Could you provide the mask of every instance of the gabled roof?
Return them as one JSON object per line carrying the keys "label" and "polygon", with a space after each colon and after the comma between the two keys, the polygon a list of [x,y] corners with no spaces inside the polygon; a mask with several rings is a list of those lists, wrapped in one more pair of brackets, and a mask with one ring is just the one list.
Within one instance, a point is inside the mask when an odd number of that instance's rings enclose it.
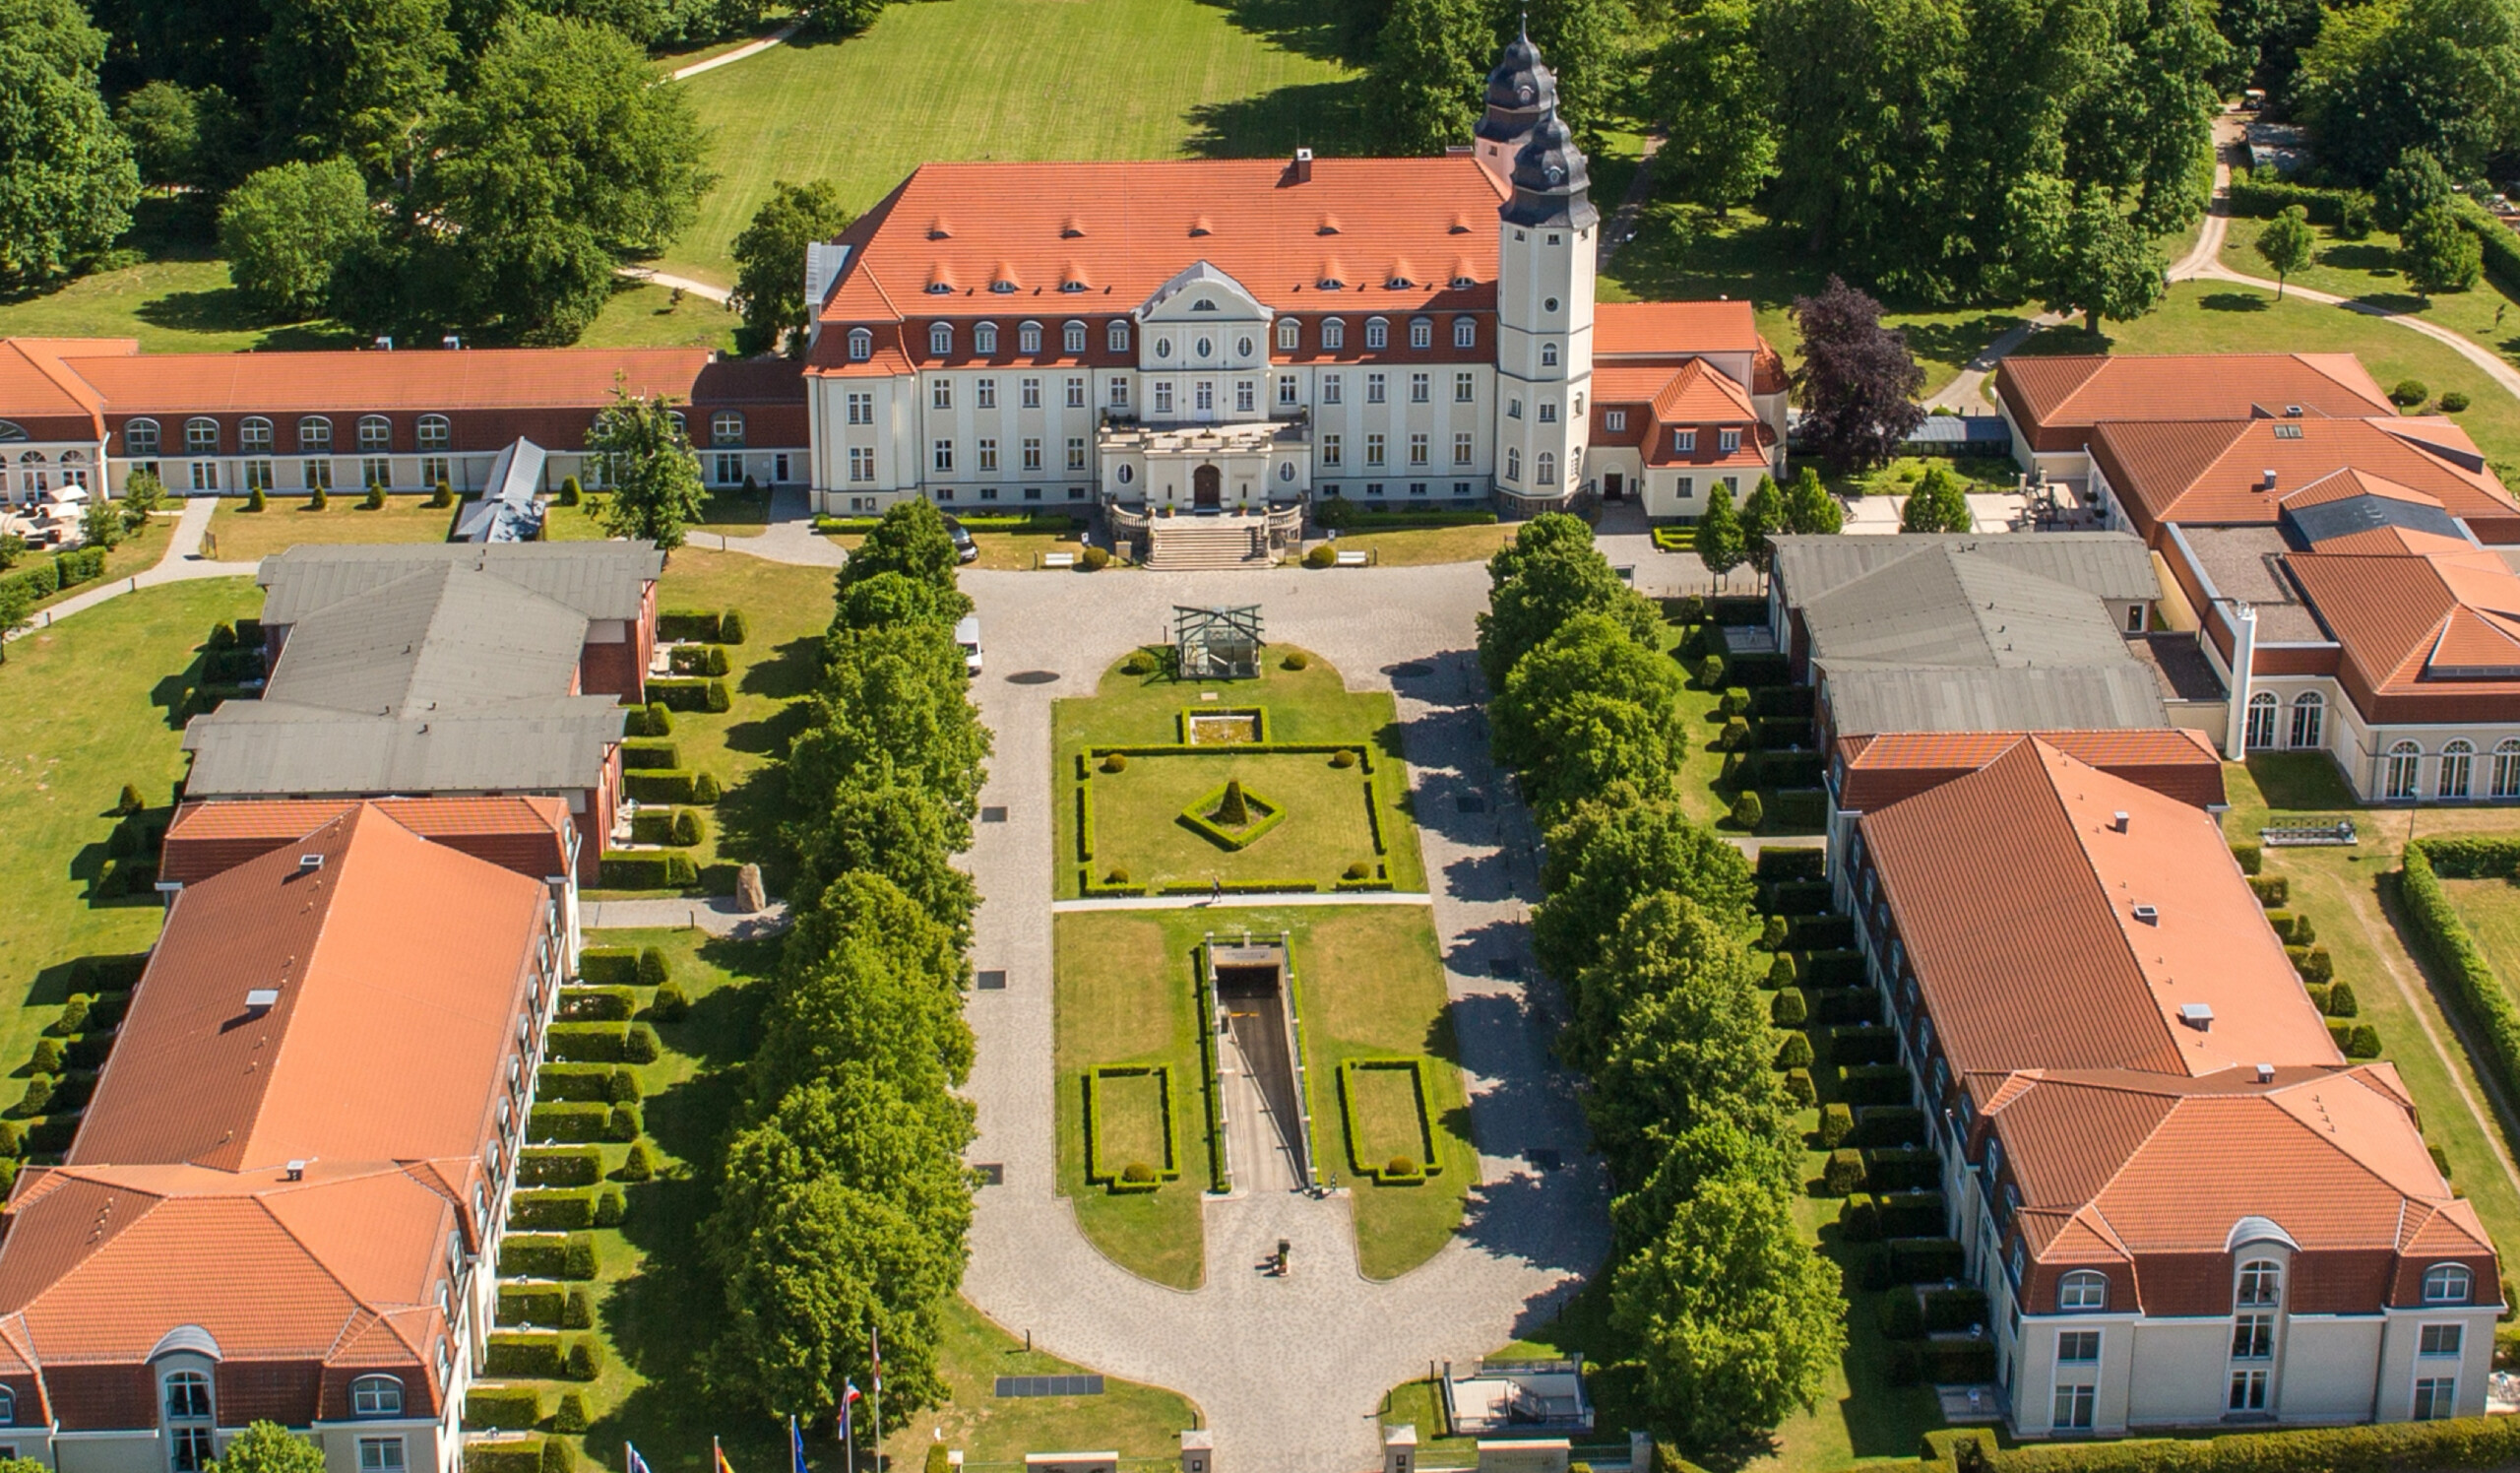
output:
{"label": "gabled roof", "polygon": [[2396,413],[2378,386],[2353,354],[2236,354],[2014,356],[2006,360],[1998,377],[1999,392],[2027,430],[2092,426],[2110,420],[2233,419],[2286,416],[2297,405],[2305,416],[2362,416]]}
{"label": "gabled roof", "polygon": [[1752,420],[1757,416],[1744,387],[1711,368],[1703,358],[1693,358],[1671,374],[1651,401],[1655,417],[1664,424]]}
{"label": "gabled roof", "polygon": [[2078,667],[2129,661],[2122,633],[2097,595],[1945,543],[1893,561],[1874,572],[1800,603],[1812,659],[1832,672],[1876,668],[1988,668]]}
{"label": "gabled roof", "polygon": [[[2185,1077],[2271,1060],[2300,1063],[2343,1061],[2211,817],[2198,808],[2095,769],[2033,737],[1971,775],[1865,815],[1858,821],[1898,931],[1957,1073],[2041,1068],[2119,1068]],[[2183,1023],[2181,1008],[2202,1003],[2212,1010],[2209,1028]]]}
{"label": "gabled roof", "polygon": [[186,792],[204,798],[264,796],[349,797],[402,794],[505,792],[565,793],[594,788],[626,725],[625,711],[612,696],[564,696],[415,717],[347,713],[269,695],[261,700],[230,701],[188,725],[181,745],[193,755]]}
{"label": "gabled roof", "polygon": [[2290,554],[2285,563],[2363,688],[2382,693],[2412,692],[2438,681],[2520,683],[2520,579],[2498,555],[2481,549],[2421,555],[2323,551]]}
{"label": "gabled roof", "polygon": [[566,408],[608,405],[617,381],[633,395],[667,394],[687,404],[714,352],[707,349],[470,349],[456,351],[154,353],[80,359],[77,370],[116,412],[248,414],[433,412],[481,408]]}
{"label": "gabled roof", "polygon": [[2289,491],[2308,488],[2347,469],[2437,500],[2448,515],[2469,521],[2520,518],[2520,508],[2485,467],[2482,457],[2460,431],[2428,428],[2414,432],[2394,419],[2301,418],[2102,423],[2091,436],[2091,455],[2137,530],[2149,538],[2158,524],[2236,525],[2274,523]]}
{"label": "gabled roof", "polygon": [[1791,602],[1798,605],[1903,560],[1936,549],[1953,549],[2084,590],[2104,600],[2148,601],[2160,597],[2159,580],[2149,553],[2138,539],[2121,532],[2065,532],[2059,533],[1900,535],[1896,537],[1782,536],[1773,539],[1776,571]]}
{"label": "gabled roof", "polygon": [[1757,352],[1768,347],[1758,331],[1751,301],[1599,302],[1595,309],[1593,351],[1597,365],[1623,357],[1668,354],[1677,350],[1698,352]]}
{"label": "gabled roof", "polygon": [[2182,728],[2140,730],[1890,733],[1842,736],[1837,742],[1836,806],[1856,813],[1879,809],[1985,766],[2032,736],[2072,758],[2199,808],[2218,808],[2227,802],[2220,756],[2202,735]]}
{"label": "gabled roof", "polygon": [[2160,728],[2170,725],[2162,682],[2151,666],[2131,660],[2095,666],[2031,668],[1852,668],[1820,671],[1819,680],[1832,734],[1839,736],[1888,733],[2001,732]]}
{"label": "gabled roof", "polygon": [[641,617],[650,587],[662,575],[663,556],[652,543],[603,541],[498,544],[301,544],[263,559],[256,578],[266,592],[264,624],[293,624],[308,613],[436,565],[462,566],[505,580],[578,611],[590,619],[631,620]]}
{"label": "gabled roof", "polygon": [[[568,874],[572,827],[565,801],[551,797],[379,799],[371,804],[377,811],[422,837],[532,878],[541,879]],[[159,869],[161,879],[190,885],[291,843],[350,810],[348,801],[190,801],[179,806],[165,834]]]}
{"label": "gabled roof", "polygon": [[568,691],[585,646],[589,620],[584,613],[472,563],[441,560],[304,615],[288,639],[267,689],[272,698],[349,713],[412,718],[542,698]]}

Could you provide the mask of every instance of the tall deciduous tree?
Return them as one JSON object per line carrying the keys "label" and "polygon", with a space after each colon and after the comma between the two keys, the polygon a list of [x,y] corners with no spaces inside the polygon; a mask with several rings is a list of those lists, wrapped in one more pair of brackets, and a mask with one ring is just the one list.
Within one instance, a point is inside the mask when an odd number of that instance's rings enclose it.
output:
{"label": "tall deciduous tree", "polygon": [[271,1421],[255,1421],[229,1441],[221,1455],[208,1465],[204,1473],[323,1473],[326,1465],[322,1450],[313,1442]]}
{"label": "tall deciduous tree", "polygon": [[2104,320],[2131,320],[2156,308],[2167,287],[2164,260],[2149,236],[2106,187],[2086,187],[2068,208],[2061,204],[2067,189],[2062,180],[2044,179],[2015,194],[2016,203],[2037,199],[2035,222],[2025,224],[2031,241],[2024,251],[2024,267],[2051,311],[2083,313],[2088,331],[2097,337]]}
{"label": "tall deciduous tree", "polygon": [[1395,0],[1379,33],[1378,48],[1369,79],[1394,149],[1405,154],[1434,154],[1451,145],[1467,143],[1480,112],[1483,81],[1494,49],[1493,26],[1480,0]]}
{"label": "tall deciduous tree", "polygon": [[1677,1210],[1656,1243],[1618,1267],[1611,1289],[1613,1317],[1641,1343],[1648,1397],[1664,1427],[1691,1443],[1706,1443],[1772,1428],[1795,1408],[1813,1405],[1847,1343],[1839,1272],[1801,1240],[1784,1185],[1770,1180],[1726,1178],[1705,1182]]}
{"label": "tall deciduous tree", "polygon": [[1770,93],[1773,80],[1757,47],[1758,0],[1683,0],[1672,19],[1670,37],[1656,53],[1648,85],[1651,109],[1666,124],[1666,142],[1652,161],[1658,180],[1684,200],[1723,215],[1753,200],[1775,169],[1778,145]]}
{"label": "tall deciduous tree", "polygon": [[1789,530],[1784,496],[1772,477],[1763,474],[1743,503],[1739,513],[1744,555],[1755,569],[1764,575],[1769,569],[1772,553],[1769,539]]}
{"label": "tall deciduous tree", "polygon": [[2296,113],[2310,127],[2322,162],[2352,181],[2374,183],[2410,150],[2426,151],[2460,176],[2478,174],[2491,158],[2520,144],[2520,4],[2513,0],[2378,0],[2368,5],[2328,7],[2315,44],[2302,54],[2294,87]]}
{"label": "tall deciduous tree", "polygon": [[220,213],[220,236],[231,280],[252,305],[266,313],[292,320],[321,316],[332,303],[336,266],[376,238],[379,226],[358,168],[344,159],[308,162],[293,160],[259,171],[230,192]]}
{"label": "tall deciduous tree", "polygon": [[448,27],[448,0],[270,0],[271,29],[264,49],[260,77],[270,102],[274,152],[315,160],[338,155],[352,160],[375,186],[405,178],[423,150],[422,127],[443,99],[447,72],[457,59],[456,41]]}
{"label": "tall deciduous tree", "polygon": [[466,267],[469,317],[476,324],[497,324],[525,342],[571,342],[603,306],[619,260],[660,250],[689,220],[709,176],[701,165],[702,138],[685,95],[660,82],[639,46],[609,29],[577,21],[523,14],[501,23],[466,89],[431,134],[432,154],[419,188],[428,215],[444,223]]}
{"label": "tall deciduous tree", "polygon": [[1574,979],[1599,960],[1605,943],[1628,909],[1646,895],[1664,891],[1692,899],[1714,923],[1750,934],[1754,883],[1741,853],[1704,826],[1691,821],[1674,801],[1615,791],[1577,805],[1547,830],[1543,881],[1548,897],[1533,918],[1535,952],[1544,968],[1560,980]]}
{"label": "tall deciduous tree", "polygon": [[2288,207],[2266,225],[2255,242],[2255,251],[2277,275],[2279,280],[2278,300],[2283,298],[2288,278],[2311,264],[2315,246],[2315,239],[2303,206],[2294,205]]}
{"label": "tall deciduous tree", "polygon": [[98,69],[104,56],[104,38],[72,0],[0,0],[0,283],[33,283],[74,272],[109,246],[127,227],[140,183],[128,141],[113,125],[98,90]]}
{"label": "tall deciduous tree", "polygon": [[2448,207],[2432,207],[2408,220],[2401,232],[2400,264],[2411,283],[2426,293],[2463,291],[2473,288],[2482,277],[2482,241],[2462,224],[2458,217]]}
{"label": "tall deciduous tree", "polygon": [[1676,664],[1608,614],[1587,610],[1568,617],[1548,638],[1518,659],[1490,706],[1496,758],[1525,774],[1526,791],[1544,813],[1600,793],[1611,782],[1624,781],[1648,791],[1667,786],[1683,741],[1676,702],[1683,683]]}
{"label": "tall deciduous tree", "polygon": [[587,437],[587,449],[603,458],[606,484],[613,493],[602,510],[606,530],[614,536],[649,540],[668,550],[680,546],[687,527],[701,520],[704,495],[696,457],[666,396],[641,398],[616,383],[612,402],[599,412]]}
{"label": "tall deciduous tree", "polygon": [[[787,767],[790,799],[823,807],[845,784],[864,780],[888,763],[897,774],[930,792],[961,826],[975,818],[981,764],[990,749],[989,732],[978,724],[968,698],[966,665],[949,627],[923,622],[835,632],[826,640],[824,678],[809,702],[806,729],[794,737]],[[953,830],[957,852],[969,841],[966,829]]]}
{"label": "tall deciduous tree", "polygon": [[1583,141],[1594,142],[1623,108],[1619,95],[1629,71],[1627,52],[1637,22],[1625,0],[1538,0],[1523,13],[1529,34],[1554,75],[1560,114]]}
{"label": "tall deciduous tree", "polygon": [[811,316],[803,296],[806,246],[834,238],[852,220],[832,180],[820,179],[799,186],[782,180],[731,244],[738,275],[730,302],[745,318],[737,336],[739,351],[754,354],[779,348],[784,337],[790,356],[802,356]]}
{"label": "tall deciduous tree", "polygon": [[215,84],[192,89],[161,79],[147,84],[122,97],[114,109],[115,122],[131,143],[141,177],[146,184],[178,186],[213,193],[224,190],[238,175],[237,166],[248,156],[243,137],[244,125],[227,94]]}
{"label": "tall deciduous tree", "polygon": [[1882,327],[1880,302],[1832,275],[1822,293],[1796,298],[1792,310],[1803,338],[1803,363],[1794,376],[1804,410],[1801,432],[1808,447],[1840,471],[1863,470],[1885,463],[1924,416],[1915,397],[1924,385],[1923,371],[1908,349],[1905,334]]}
{"label": "tall deciduous tree", "polygon": [[2452,182],[2434,155],[2423,149],[2410,149],[2388,169],[2373,192],[2374,218],[2385,230],[2401,231],[2408,222],[2427,209],[2450,206],[2455,198]]}
{"label": "tall deciduous tree", "polygon": [[[940,597],[960,598],[956,581],[958,554],[942,515],[933,504],[920,498],[903,502],[887,511],[852,553],[837,578],[844,596],[857,583],[887,574],[898,574],[929,585]],[[953,610],[953,619],[968,610],[968,602]]]}
{"label": "tall deciduous tree", "polygon": [[1509,565],[1499,556],[1491,561],[1491,579],[1501,565],[1510,569],[1510,576],[1492,586],[1489,610],[1478,617],[1480,667],[1491,691],[1501,688],[1514,664],[1579,612],[1604,613],[1638,642],[1651,644],[1660,620],[1653,607],[1621,580],[1586,535],[1581,541],[1552,529],[1535,533],[1540,544],[1520,551]]}

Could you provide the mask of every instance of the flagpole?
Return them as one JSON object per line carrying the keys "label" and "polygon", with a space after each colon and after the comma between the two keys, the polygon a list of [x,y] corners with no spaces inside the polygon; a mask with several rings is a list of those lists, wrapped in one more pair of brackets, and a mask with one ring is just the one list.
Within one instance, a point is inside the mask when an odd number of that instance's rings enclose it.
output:
{"label": "flagpole", "polygon": [[875,1439],[874,1449],[874,1473],[881,1473],[884,1467],[883,1441],[883,1423],[881,1413],[882,1376],[878,1333],[870,1322],[870,1353],[872,1361],[872,1386]]}

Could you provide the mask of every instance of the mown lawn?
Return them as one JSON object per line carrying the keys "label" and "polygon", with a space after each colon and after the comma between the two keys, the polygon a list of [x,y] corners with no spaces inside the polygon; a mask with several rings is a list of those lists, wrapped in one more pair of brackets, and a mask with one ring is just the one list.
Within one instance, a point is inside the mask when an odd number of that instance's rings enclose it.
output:
{"label": "mown lawn", "polygon": [[[2420,317],[2456,331],[2506,358],[2520,362],[2520,321],[2509,314],[2512,298],[2488,276],[2472,290],[2426,295],[2413,288],[2395,263],[2400,237],[2376,228],[2359,242],[2340,239],[2332,226],[2312,225],[2317,246],[2312,266],[2287,279],[2287,286],[2300,286]],[[2272,280],[2275,274],[2253,247],[2269,222],[2255,219],[2231,220],[2221,264],[2243,274]]]}
{"label": "mown lawn", "polygon": [[1125,1458],[1169,1458],[1177,1454],[1178,1433],[1204,1424],[1197,1407],[1185,1397],[1165,1389],[1106,1377],[1103,1395],[1002,1399],[994,1396],[995,1377],[1072,1375],[1091,1370],[1033,1350],[959,1296],[948,1306],[942,1347],[942,1371],[952,1398],[948,1406],[912,1417],[888,1417],[887,1456],[893,1469],[918,1468],[940,1431],[946,1446],[963,1450],[970,1464],[1019,1465],[1028,1454],[1052,1449],[1090,1448],[1115,1451]]}
{"label": "mown lawn", "polygon": [[161,827],[171,814],[171,787],[184,770],[176,711],[211,624],[248,614],[260,607],[260,593],[245,579],[213,579],[143,588],[8,643],[0,670],[0,786],[9,798],[0,807],[0,850],[11,856],[13,883],[0,935],[0,1072],[21,1073],[40,1031],[58,1015],[79,957],[138,952],[155,943],[163,910],[156,894],[99,902],[89,894],[116,820],[108,814],[125,783],[138,787],[151,807],[149,821]]}
{"label": "mown lawn", "polygon": [[1328,154],[1357,155],[1372,132],[1355,76],[1331,59],[1308,19],[1280,30],[1284,6],[1194,3],[1190,0],[956,0],[951,6],[893,6],[857,37],[787,45],[681,83],[713,140],[708,163],[720,176],[694,222],[659,263],[667,272],[724,284],[733,280],[729,245],[778,181],[833,180],[851,210],[867,210],[921,163],[932,160],[1165,159],[1204,155],[1275,158],[1304,144]]}
{"label": "mown lawn", "polygon": [[[0,337],[135,337],[144,352],[223,352],[357,348],[366,341],[331,319],[278,322],[251,308],[230,284],[226,264],[200,251],[178,249],[132,266],[84,277],[43,292],[0,298]],[[737,317],[717,304],[689,295],[676,307],[667,288],[623,281],[580,343],[592,347],[705,346],[730,351]]]}
{"label": "mown lawn", "polygon": [[220,497],[203,548],[204,556],[216,560],[256,561],[298,544],[439,543],[447,540],[461,508],[427,506],[430,496],[419,494],[389,495],[386,506],[372,510],[362,507],[362,489],[330,492],[325,510],[314,510],[309,496],[301,492],[268,495],[264,511],[250,511],[245,496]]}
{"label": "mown lawn", "polygon": [[2520,887],[2507,878],[2488,879],[2445,879],[2440,882],[2505,988],[2520,996]]}
{"label": "mown lawn", "polygon": [[[1300,672],[1285,669],[1291,647],[1269,646],[1257,681],[1188,681],[1106,671],[1095,696],[1063,699],[1052,707],[1058,893],[1081,894],[1077,760],[1084,745],[1173,745],[1180,712],[1262,707],[1270,742],[1347,742],[1371,753],[1386,856],[1375,857],[1365,832],[1361,770],[1332,768],[1328,756],[1228,755],[1230,747],[1202,748],[1199,755],[1132,757],[1119,774],[1097,769],[1092,778],[1095,837],[1091,865],[1098,880],[1122,866],[1136,885],[1263,879],[1335,881],[1352,862],[1381,863],[1394,889],[1416,892],[1425,885],[1392,697],[1386,692],[1349,692],[1337,671],[1315,657]],[[1288,817],[1238,854],[1224,850],[1175,821],[1184,807],[1242,769],[1257,792],[1287,806]]]}
{"label": "mown lawn", "polygon": [[[2110,322],[2099,340],[2072,325],[2038,333],[2019,351],[2042,354],[2105,352],[2131,353],[2283,352],[2354,352],[2383,389],[2409,377],[2423,381],[2435,396],[2452,389],[2469,395],[2473,408],[2452,417],[2507,475],[2520,474],[2520,401],[2449,347],[2388,320],[2290,297],[2278,302],[2273,292],[2225,282],[2204,281],[2174,284],[2157,312],[2131,322]],[[2252,251],[2248,260],[2231,263],[2254,274],[2259,268]]]}
{"label": "mown lawn", "polygon": [[1376,566],[1407,566],[1485,560],[1514,538],[1514,525],[1494,524],[1370,532],[1343,533],[1335,544],[1341,552],[1367,552]]}
{"label": "mown lawn", "polygon": [[[178,514],[166,513],[155,517],[139,529],[126,533],[120,542],[107,550],[104,569],[98,577],[36,601],[31,608],[38,611],[99,587],[131,577],[155,566],[163,556]],[[35,559],[52,556],[48,550],[29,550],[24,561],[15,566],[21,569],[32,566]]]}

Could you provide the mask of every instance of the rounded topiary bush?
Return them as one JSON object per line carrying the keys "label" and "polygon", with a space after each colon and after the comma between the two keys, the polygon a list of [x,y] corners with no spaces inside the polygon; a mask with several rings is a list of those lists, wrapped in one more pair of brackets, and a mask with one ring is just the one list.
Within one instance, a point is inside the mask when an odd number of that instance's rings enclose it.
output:
{"label": "rounded topiary bush", "polygon": [[386,493],[384,487],[378,484],[369,484],[360,504],[366,510],[380,510],[386,506]]}
{"label": "rounded topiary bush", "polygon": [[1763,950],[1778,951],[1784,947],[1788,938],[1790,928],[1786,918],[1779,916],[1770,916],[1765,919],[1760,945]]}
{"label": "rounded topiary bush", "polygon": [[575,507],[582,501],[582,486],[577,477],[569,476],[564,479],[558,497],[559,505]]}
{"label": "rounded topiary bush", "polygon": [[1119,668],[1122,673],[1136,675],[1151,673],[1155,668],[1153,658],[1143,651],[1131,655],[1124,660]]}
{"label": "rounded topiary bush", "polygon": [[267,511],[268,499],[266,491],[258,486],[250,491],[243,511],[258,513]]}
{"label": "rounded topiary bush", "polygon": [[728,608],[721,614],[719,637],[722,645],[740,646],[748,641],[748,625],[744,615],[739,609]]}
{"label": "rounded topiary bush", "polygon": [[1720,689],[1726,671],[1723,656],[1709,653],[1699,665],[1698,672],[1702,687],[1708,689]]}
{"label": "rounded topiary bush", "polygon": [[1865,1169],[1859,1150],[1841,1149],[1831,1153],[1821,1179],[1822,1196],[1843,1196],[1862,1187],[1865,1178]]}
{"label": "rounded topiary bush", "polygon": [[1386,1177],[1407,1179],[1420,1175],[1418,1165],[1415,1159],[1406,1155],[1395,1155],[1385,1164],[1384,1173]]}
{"label": "rounded topiary bush", "polygon": [[1118,773],[1124,771],[1129,763],[1125,753],[1115,752],[1107,753],[1101,763],[1102,770],[1107,773]]}
{"label": "rounded topiary bush", "polygon": [[2470,408],[2470,397],[2462,391],[2444,391],[2436,405],[2442,412],[2452,414],[2462,413]]}
{"label": "rounded topiary bush", "polygon": [[1079,553],[1076,565],[1081,571],[1097,572],[1108,567],[1112,557],[1110,550],[1102,546],[1089,544]]}
{"label": "rounded topiary bush", "polygon": [[1806,1033],[1793,1032],[1786,1035],[1777,1053],[1774,1065],[1778,1069],[1808,1067],[1813,1061],[1813,1051]]}
{"label": "rounded topiary bush", "polygon": [[62,1070],[64,1062],[64,1048],[59,1040],[52,1038],[42,1038],[36,1043],[30,1068],[32,1073],[45,1075],[56,1074]]}
{"label": "rounded topiary bush", "polygon": [[570,1435],[584,1434],[588,1425],[588,1417],[583,1393],[574,1390],[562,1393],[553,1420],[554,1432]]}
{"label": "rounded topiary bush", "polygon": [[319,486],[313,489],[310,499],[310,509],[317,511],[327,510],[329,505],[329,494],[325,488]]}
{"label": "rounded topiary bush", "polygon": [[656,1169],[656,1158],[653,1150],[644,1140],[633,1143],[623,1165],[615,1175],[624,1182],[646,1182],[654,1179]]}
{"label": "rounded topiary bush", "polygon": [[1144,1162],[1133,1161],[1124,1165],[1120,1174],[1120,1181],[1125,1185],[1142,1185],[1155,1184],[1158,1180],[1158,1174],[1154,1167]]}
{"label": "rounded topiary bush", "polygon": [[1353,881],[1367,879],[1371,873],[1370,866],[1361,860],[1348,865],[1343,872],[1343,878]]}
{"label": "rounded topiary bush", "polygon": [[211,651],[222,651],[234,648],[238,642],[233,623],[225,620],[219,620],[211,627],[206,646]]}
{"label": "rounded topiary bush", "polygon": [[1771,1021],[1777,1026],[1785,1028],[1800,1028],[1808,1019],[1808,1001],[1800,990],[1789,987],[1777,993],[1771,1003]]}
{"label": "rounded topiary bush", "polygon": [[1344,769],[1355,767],[1358,759],[1355,752],[1349,749],[1340,749],[1331,756],[1331,765],[1336,768]]}
{"label": "rounded topiary bush", "polygon": [[677,985],[669,982],[658,987],[648,1014],[657,1022],[679,1022],[688,1012],[689,1002],[687,995]]}
{"label": "rounded topiary bush", "polygon": [[1761,827],[1765,816],[1763,801],[1756,791],[1743,791],[1733,804],[1732,815],[1734,822],[1746,831],[1755,832]]}
{"label": "rounded topiary bush", "polygon": [[427,503],[428,507],[441,509],[453,506],[455,497],[451,485],[446,480],[439,480]]}
{"label": "rounded topiary bush", "polygon": [[1124,866],[1114,866],[1106,872],[1103,883],[1111,885],[1125,885],[1131,883],[1131,872]]}
{"label": "rounded topiary bush", "polygon": [[693,786],[694,801],[703,804],[713,804],[719,801],[723,796],[722,786],[714,774],[703,772],[695,777]]}
{"label": "rounded topiary bush", "polygon": [[1334,545],[1324,542],[1312,547],[1303,554],[1302,561],[1305,567],[1317,569],[1333,567],[1337,559],[1337,551]]}
{"label": "rounded topiary bush", "polygon": [[2419,379],[2407,378],[2401,380],[2388,391],[2389,399],[2403,408],[2412,409],[2425,403],[2429,397],[2428,387]]}
{"label": "rounded topiary bush", "polygon": [[1289,671],[1301,671],[1307,669],[1310,663],[1308,655],[1301,650],[1288,652],[1282,661],[1282,668]]}
{"label": "rounded topiary bush", "polygon": [[2326,1006],[2327,1016],[2345,1018],[2357,1017],[2359,1013],[2359,1001],[2349,982],[2337,982],[2330,987]]}
{"label": "rounded topiary bush", "polygon": [[1765,985],[1771,988],[1792,988],[1799,981],[1799,968],[1791,952],[1779,952],[1770,965]]}

